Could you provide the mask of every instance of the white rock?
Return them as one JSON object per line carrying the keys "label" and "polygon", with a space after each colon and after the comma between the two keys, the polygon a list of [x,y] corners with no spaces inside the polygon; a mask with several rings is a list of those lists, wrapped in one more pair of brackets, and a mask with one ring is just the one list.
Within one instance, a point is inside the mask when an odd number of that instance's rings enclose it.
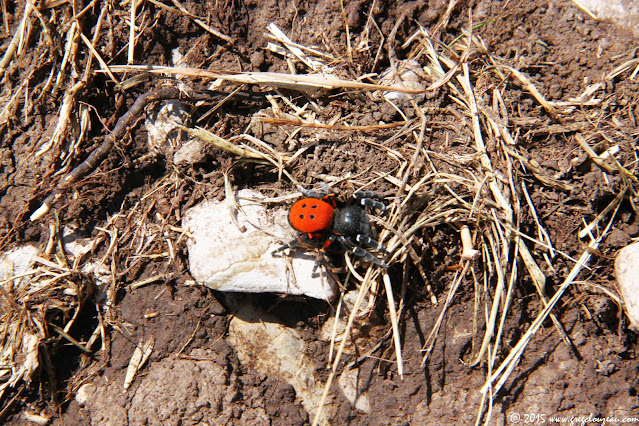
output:
{"label": "white rock", "polygon": [[371,409],[368,394],[364,387],[366,383],[365,378],[360,370],[356,368],[344,371],[340,376],[338,383],[344,395],[353,405],[357,409],[364,412],[369,413]]}
{"label": "white rock", "polygon": [[164,102],[157,110],[150,114],[145,121],[145,125],[147,132],[148,144],[150,149],[159,149],[169,142],[167,138],[169,134],[175,127],[187,124],[189,117],[184,105],[175,100]]}
{"label": "white rock", "polygon": [[179,47],[175,47],[171,52],[171,56],[172,64],[173,66],[177,66],[184,65],[185,61],[184,55],[182,53]]}
{"label": "white rock", "polygon": [[[425,74],[418,62],[414,60],[396,61],[396,68],[389,68],[380,75],[379,82],[380,85],[400,87],[412,90],[426,90],[426,85],[423,77]],[[425,94],[412,94],[390,91],[383,94],[384,98],[392,102],[400,105],[409,103],[411,96],[418,103],[425,99]]]}
{"label": "white rock", "polygon": [[91,383],[84,383],[78,390],[75,395],[75,400],[79,405],[84,407],[93,395],[97,389],[95,385]]}
{"label": "white rock", "polygon": [[[34,258],[40,254],[40,249],[32,245],[24,245],[10,251],[0,254],[0,280],[6,280],[14,276],[19,276],[24,274],[36,267]],[[66,254],[73,260],[79,256],[83,256],[93,248],[94,240],[83,237],[72,229],[65,227],[63,230],[63,243]],[[81,273],[88,275],[93,275],[96,281],[96,285],[99,287],[111,281],[111,270],[104,264],[100,263],[96,260],[88,260],[82,265]],[[42,286],[47,280],[37,281],[33,281],[30,276],[15,279],[5,283],[5,290],[10,293],[23,291],[28,288],[33,291]],[[66,288],[64,293],[70,295],[76,295],[70,288]]]}
{"label": "white rock", "polygon": [[145,125],[148,136],[148,145],[150,150],[160,151],[169,158],[172,158],[174,164],[193,164],[202,161],[206,155],[207,144],[198,140],[183,140],[187,137],[175,128],[179,126],[187,126],[190,118],[185,106],[176,100],[166,102],[154,113],[149,115],[145,121]]}
{"label": "white rock", "polygon": [[[345,293],[343,297],[343,305],[338,317],[336,318],[337,312],[331,309],[330,320],[325,322],[320,331],[320,339],[329,342],[334,339],[338,343],[343,339],[350,314],[353,310],[357,298],[359,294],[359,290],[352,290]],[[359,307],[356,318],[361,318],[367,316],[375,305],[371,303],[367,303],[366,298]],[[354,348],[348,344],[345,348],[346,353],[351,354]],[[368,302],[372,301],[369,297]]]}
{"label": "white rock", "polygon": [[4,281],[3,288],[5,292],[12,295],[20,293],[25,294],[24,289],[31,285],[32,281],[30,276],[23,276],[33,268],[34,264],[34,258],[41,253],[39,249],[31,245],[25,245],[0,254],[0,281]]}
{"label": "white rock", "polygon": [[639,241],[625,247],[618,252],[615,262],[615,271],[616,277],[624,302],[624,307],[627,315],[630,321],[630,328],[639,331]]}
{"label": "white rock", "polygon": [[[319,299],[330,300],[336,295],[336,282],[321,267],[316,276],[311,275],[315,257],[314,253],[302,250],[294,250],[290,255],[284,254],[272,255],[273,251],[296,236],[288,223],[287,212],[285,208],[268,208],[263,204],[256,201],[265,198],[259,192],[248,190],[241,190],[238,195],[240,210],[237,218],[239,227],[247,229],[243,232],[232,221],[230,210],[227,202],[205,201],[187,211],[184,216],[182,224],[184,228],[189,229],[193,236],[187,243],[191,275],[197,282],[215,290],[234,292],[263,293],[268,292],[295,295],[304,295]],[[291,267],[289,272],[289,259]]]}
{"label": "white rock", "polygon": [[62,232],[63,236],[62,241],[65,252],[75,257],[82,256],[89,252],[93,248],[94,240],[85,237],[75,229],[70,227],[64,227]]}
{"label": "white rock", "polygon": [[194,164],[199,162],[203,160],[206,154],[207,144],[199,140],[191,139],[181,145],[181,146],[175,153],[173,157],[173,163],[178,165],[183,164]]}
{"label": "white rock", "polygon": [[40,250],[34,246],[30,245],[24,245],[10,251],[0,254],[0,280],[4,280],[16,275],[20,275],[29,271],[33,264],[35,256],[39,254]]}
{"label": "white rock", "polygon": [[[82,234],[71,228],[65,227],[63,231],[63,241],[65,252],[75,258],[83,256],[94,248],[95,239],[85,238]],[[89,259],[82,266],[81,273],[88,275],[93,275],[95,282],[98,287],[108,284],[111,280],[111,270],[106,264],[102,263],[97,259]]]}
{"label": "white rock", "polygon": [[22,412],[22,417],[23,417],[28,421],[35,424],[39,425],[44,426],[48,425],[51,420],[51,418],[27,411],[26,410]]}
{"label": "white rock", "polygon": [[[320,403],[324,389],[324,385],[315,375],[316,368],[312,359],[307,356],[304,341],[297,331],[285,326],[272,314],[261,312],[259,308],[247,303],[240,307],[230,322],[228,342],[234,347],[242,364],[251,366],[261,373],[269,377],[275,376],[292,385],[304,408],[309,414],[313,418]],[[319,420],[321,425],[327,424],[335,409],[333,396],[328,394]]]}
{"label": "white rock", "polygon": [[639,5],[636,0],[580,0],[579,6],[595,16],[600,20],[610,19],[617,24],[632,30],[635,35],[639,37]]}

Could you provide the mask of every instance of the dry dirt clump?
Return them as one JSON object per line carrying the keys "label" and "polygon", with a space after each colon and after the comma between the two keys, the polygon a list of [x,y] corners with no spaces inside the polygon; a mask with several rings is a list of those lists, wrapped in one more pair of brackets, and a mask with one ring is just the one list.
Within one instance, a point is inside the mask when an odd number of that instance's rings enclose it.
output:
{"label": "dry dirt clump", "polygon": [[[368,1],[243,1],[16,2],[2,1],[0,128],[0,424],[505,424],[584,416],[625,418],[639,412],[636,332],[630,330],[612,269],[616,252],[639,238],[638,120],[639,62],[634,35],[609,22],[596,21],[574,1]],[[324,259],[342,292],[331,302],[271,295],[225,294],[197,285],[190,273],[186,242],[194,236],[181,223],[186,211],[202,201],[223,200],[234,215],[236,192],[245,188],[261,192],[268,208],[291,205],[293,191],[329,189],[344,199],[359,189],[378,193],[388,210],[370,216],[374,234],[388,252],[385,269],[338,251]],[[155,124],[163,117],[171,123],[167,128]]]}

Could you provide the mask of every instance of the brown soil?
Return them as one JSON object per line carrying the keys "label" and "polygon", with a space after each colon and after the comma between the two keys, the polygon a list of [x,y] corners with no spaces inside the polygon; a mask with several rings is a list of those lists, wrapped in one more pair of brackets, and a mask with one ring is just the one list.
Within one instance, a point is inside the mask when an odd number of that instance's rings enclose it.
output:
{"label": "brown soil", "polygon": [[[107,296],[97,294],[68,334],[85,343],[99,322],[107,321],[104,349],[87,356],[62,340],[47,349],[50,365],[41,369],[22,393],[10,389],[1,404],[5,424],[28,424],[23,411],[51,416],[53,424],[101,424],[96,416],[73,400],[84,382],[122,381],[135,345],[152,335],[156,341],[149,363],[163,366],[158,381],[170,376],[175,393],[187,396],[165,401],[150,388],[146,402],[119,393],[103,405],[132,408],[122,422],[156,424],[161,418],[144,412],[145,404],[158,411],[151,398],[169,407],[165,423],[198,424],[306,424],[313,422],[291,386],[242,364],[225,337],[237,299],[248,299],[303,335],[320,381],[328,379],[328,344],[318,337],[331,305],[324,302],[267,296],[226,295],[184,283],[190,280],[185,244],[177,245],[172,259],[132,256],[139,244],[129,222],[134,211],[158,229],[179,225],[182,212],[200,200],[224,197],[224,172],[230,170],[234,188],[252,187],[272,197],[294,188],[267,165],[235,161],[233,155],[212,150],[206,161],[177,169],[162,157],[139,164],[133,161],[149,152],[142,119],[114,147],[95,171],[66,189],[55,205],[60,223],[74,226],[83,236],[104,238],[92,255],[99,259],[107,253],[110,239],[101,230],[109,220],[121,231],[117,257],[117,289],[108,318],[102,317]],[[569,1],[462,1],[443,22],[447,1],[413,1],[391,6],[369,1],[346,2],[343,16],[339,2],[326,0],[282,1],[182,2],[191,13],[209,19],[207,24],[234,39],[231,45],[205,31],[191,19],[145,2],[149,26],[142,31],[136,45],[136,64],[169,65],[172,50],[179,47],[189,65],[211,70],[290,72],[286,60],[267,50],[266,25],[274,23],[299,45],[316,46],[340,59],[335,65],[345,78],[380,72],[389,66],[388,35],[396,29],[391,45],[398,60],[408,57],[412,50],[401,46],[419,27],[437,30],[442,43],[451,43],[469,27],[469,11],[487,51],[526,75],[549,101],[573,99],[623,62],[637,58],[637,38],[609,23],[593,21]],[[357,410],[336,390],[339,402],[331,424],[470,424],[476,421],[487,373],[486,363],[470,366],[482,340],[485,321],[484,305],[477,311],[472,278],[456,293],[428,362],[422,367],[423,347],[442,309],[431,304],[427,284],[442,303],[460,263],[457,230],[444,224],[425,231],[416,255],[428,279],[425,283],[413,262],[396,263],[389,268],[397,298],[403,294],[404,310],[400,321],[405,377],[399,378],[385,303],[382,298],[364,333],[375,350],[359,364],[372,405],[369,414]],[[494,399],[491,424],[511,424],[515,413],[532,423],[551,416],[625,416],[639,413],[637,338],[619,306],[598,287],[617,293],[613,270],[614,252],[639,236],[639,217],[628,200],[622,202],[611,231],[580,276],[581,284],[572,286],[553,310],[574,346],[566,345],[549,319],[530,343],[515,370]],[[578,258],[585,248],[577,233],[612,201],[622,185],[619,174],[608,174],[585,158],[569,125],[599,129],[598,141],[620,144],[619,162],[636,171],[639,108],[639,84],[624,76],[605,82],[602,114],[589,116],[586,110],[566,122],[544,110],[525,87],[506,80],[511,133],[518,135],[516,149],[538,164],[548,178],[570,185],[571,189],[545,184],[529,169],[515,165],[556,250]],[[308,140],[317,140],[288,170],[307,188],[348,175],[366,183],[401,166],[378,145],[412,158],[415,138],[392,139],[395,129],[355,132],[265,124],[258,131],[250,117],[268,105],[269,88],[245,88],[248,98],[237,96],[197,124],[225,137],[249,131],[281,152],[295,152]],[[68,147],[59,145],[41,155],[34,155],[53,135],[60,107],[60,92],[16,103],[7,123],[0,123],[0,246],[3,250],[25,243],[46,246],[53,214],[32,223],[28,217],[60,181],[61,157]],[[77,96],[77,102],[90,106],[91,130],[71,160],[75,167],[98,146],[139,95],[160,86],[159,79],[149,80],[123,93],[103,74],[95,74]],[[475,154],[470,121],[445,89],[429,93],[421,105],[428,106],[428,149],[434,153]],[[318,121],[347,116],[349,126],[364,126],[405,120],[393,107],[360,93],[324,92],[313,96],[282,90],[299,108],[311,101],[318,105]],[[528,273],[521,270],[502,341],[514,346],[543,307]],[[48,76],[41,44],[7,69],[3,97],[32,72],[29,88],[35,97],[44,90]],[[129,29],[124,16],[103,23],[105,36],[95,47],[113,64],[125,64]],[[205,377],[224,389],[225,396],[215,403],[191,404],[203,396],[195,371],[209,371],[219,369],[219,379]],[[346,60],[345,15],[352,41],[361,36],[370,13],[385,39],[373,27],[368,39],[371,48],[354,50],[353,61]],[[557,256],[551,269],[545,266],[546,294],[551,296],[575,263]],[[484,75],[472,75],[479,102],[491,106],[493,89]],[[25,2],[8,3],[7,21],[13,35]],[[91,7],[81,20],[89,39],[101,9]],[[69,5],[41,9],[46,20],[73,13]],[[379,178],[372,189],[390,198],[397,187]],[[533,216],[523,212],[520,228],[537,237]],[[132,291],[126,286],[157,274],[164,279]],[[145,249],[147,254],[167,252],[166,240],[158,239]],[[210,110],[212,103],[190,106],[193,122]],[[442,174],[454,168],[435,156],[431,157]],[[530,249],[542,266],[544,248],[536,245]],[[424,169],[417,167],[407,183],[415,185]],[[343,195],[354,189],[353,184],[335,186]],[[503,359],[513,346],[504,345],[498,359]],[[208,82],[191,81],[191,87],[204,88]],[[161,180],[169,175],[179,177],[164,186]],[[2,46],[7,46],[12,36],[3,33]],[[78,73],[82,73],[85,59],[78,58]],[[470,66],[480,53],[470,53]],[[296,72],[309,72],[298,63]],[[347,364],[358,357],[345,355]],[[189,373],[170,375],[182,368]]]}

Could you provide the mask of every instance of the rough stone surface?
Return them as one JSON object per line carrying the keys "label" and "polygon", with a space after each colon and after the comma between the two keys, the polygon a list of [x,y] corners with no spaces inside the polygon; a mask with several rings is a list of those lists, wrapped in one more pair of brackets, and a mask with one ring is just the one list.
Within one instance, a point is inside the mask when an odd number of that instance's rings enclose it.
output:
{"label": "rough stone surface", "polygon": [[286,208],[268,208],[257,200],[264,198],[259,192],[243,190],[238,193],[239,211],[237,217],[237,225],[233,223],[228,201],[205,201],[189,210],[183,220],[183,227],[188,228],[194,237],[187,243],[189,253],[190,271],[197,282],[215,290],[233,292],[264,293],[268,292],[295,295],[305,295],[319,299],[330,300],[336,295],[336,287],[334,280],[321,267],[319,273],[313,276],[312,272],[315,256],[312,252],[301,250],[293,250],[290,256],[284,254],[275,256],[271,253],[282,244],[294,238],[295,234],[288,224]]}
{"label": "rough stone surface", "polygon": [[186,135],[177,129],[178,126],[184,126],[188,125],[190,118],[188,113],[184,105],[177,101],[166,101],[159,109],[149,116],[145,122],[148,136],[148,144],[151,151],[161,152],[169,158],[172,158],[174,164],[181,165],[187,165],[197,163],[203,160],[206,156],[206,151],[207,145],[202,141],[190,139],[186,141]]}
{"label": "rough stone surface", "polygon": [[634,243],[625,247],[618,252],[615,262],[615,271],[616,277],[624,302],[625,311],[630,321],[632,327],[635,331],[639,331],[639,243]]}
{"label": "rough stone surface", "polygon": [[[297,331],[280,323],[276,317],[268,313],[260,312],[258,308],[249,304],[243,304],[230,322],[228,341],[235,349],[242,364],[251,366],[263,374],[271,376],[275,375],[293,386],[296,394],[301,400],[304,408],[311,416],[315,415],[316,409],[319,405],[324,388],[324,384],[317,380],[314,374],[315,369],[312,361],[305,353],[305,345],[304,341]],[[333,410],[333,397],[329,396],[322,411],[321,424],[327,424]]]}
{"label": "rough stone surface", "polygon": [[[417,61],[411,60],[397,62],[395,67],[389,68],[380,75],[380,85],[401,87],[412,90],[424,90],[426,86],[423,78],[425,74]],[[421,94],[410,94],[402,92],[397,92],[392,91],[382,94],[386,100],[402,105],[410,103],[411,96],[416,102],[420,102],[424,99],[425,95]]]}
{"label": "rough stone surface", "polygon": [[338,383],[344,395],[351,403],[354,407],[363,412],[369,413],[371,409],[368,393],[365,389],[366,384],[362,377],[359,369],[351,369],[343,372],[340,376]]}
{"label": "rough stone surface", "polygon": [[579,4],[598,19],[605,20],[610,20],[620,25],[633,31],[635,36],[639,36],[639,3],[635,0],[580,0]]}
{"label": "rough stone surface", "polygon": [[24,245],[0,255],[0,279],[7,279],[13,276],[23,274],[29,270],[34,261],[34,257],[39,254],[40,250],[31,245]]}
{"label": "rough stone surface", "polygon": [[93,383],[88,383],[82,386],[75,397],[76,402],[88,410],[93,425],[190,424],[199,424],[203,421],[215,420],[216,424],[225,424],[233,415],[233,399],[237,397],[237,391],[227,371],[212,360],[216,356],[209,351],[197,349],[192,354],[191,359],[168,358],[150,365],[136,380],[130,390],[123,390],[123,377],[112,378],[108,381],[105,376]]}

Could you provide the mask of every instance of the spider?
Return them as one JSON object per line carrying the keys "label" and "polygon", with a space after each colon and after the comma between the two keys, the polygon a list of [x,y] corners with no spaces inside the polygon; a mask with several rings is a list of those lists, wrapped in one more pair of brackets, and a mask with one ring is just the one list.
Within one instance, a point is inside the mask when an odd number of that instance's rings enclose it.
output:
{"label": "spider", "polygon": [[349,200],[338,205],[336,195],[325,191],[320,192],[303,190],[304,198],[294,203],[290,209],[288,217],[290,225],[301,234],[297,238],[273,251],[273,254],[289,248],[294,248],[300,245],[320,247],[320,252],[313,268],[314,275],[325,252],[335,242],[339,243],[345,250],[349,250],[355,255],[382,267],[387,268],[387,264],[373,255],[366,248],[376,250],[385,255],[389,253],[384,247],[370,236],[370,224],[368,215],[365,208],[370,207],[385,212],[386,206],[373,198],[379,198],[373,191],[356,191]]}

